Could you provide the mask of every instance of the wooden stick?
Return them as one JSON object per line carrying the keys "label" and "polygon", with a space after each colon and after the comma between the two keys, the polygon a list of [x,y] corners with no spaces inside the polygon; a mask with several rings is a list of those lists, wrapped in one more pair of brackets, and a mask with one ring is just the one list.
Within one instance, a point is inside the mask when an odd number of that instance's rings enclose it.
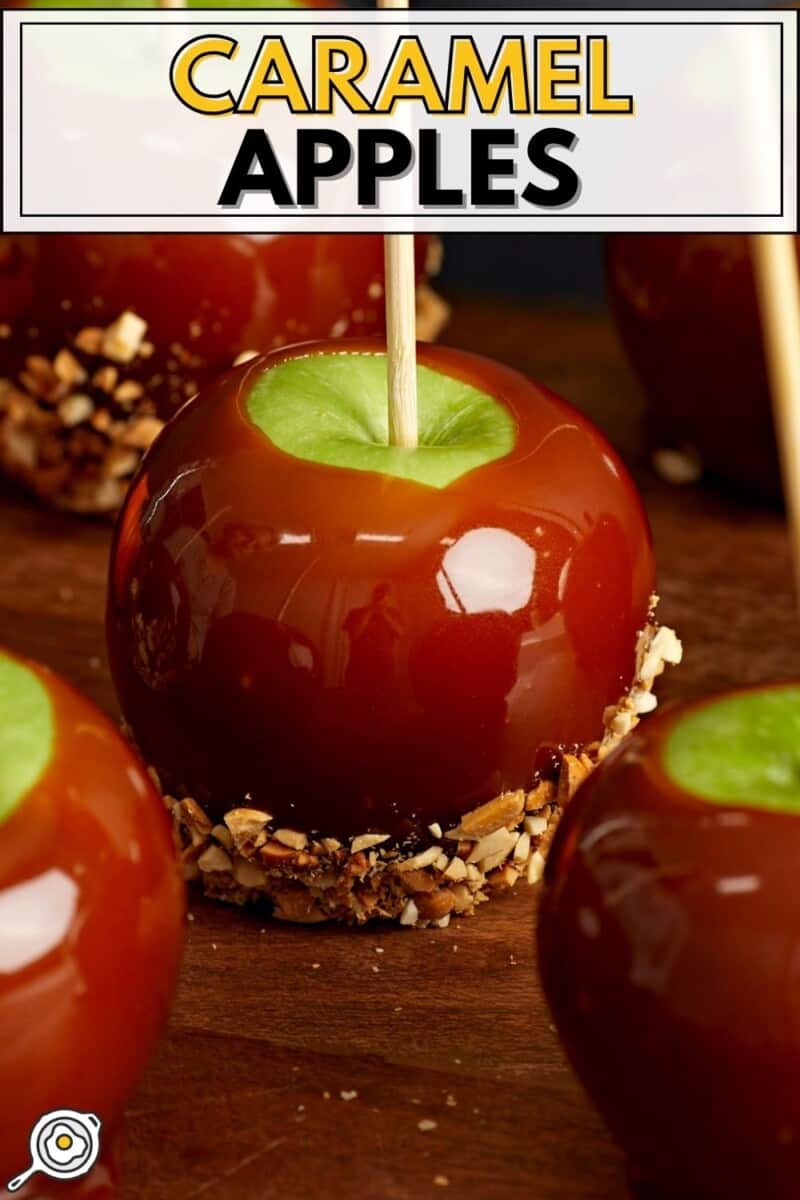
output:
{"label": "wooden stick", "polygon": [[793,560],[798,603],[800,604],[800,283],[794,236],[790,234],[759,234],[751,237],[756,282],[762,321],[762,329],[772,396],[775,426],[779,448],[784,492]]}
{"label": "wooden stick", "polygon": [[385,250],[385,286],[387,337],[389,444],[409,448],[417,447],[418,441],[416,362],[416,303],[414,249],[414,239],[412,234],[388,234],[384,236]]}
{"label": "wooden stick", "polygon": [[[390,445],[414,449],[418,444],[417,386],[416,373],[416,287],[413,234],[386,234],[384,238],[385,252],[385,289],[387,340],[388,429]],[[408,9],[408,0],[378,0],[379,9]]]}

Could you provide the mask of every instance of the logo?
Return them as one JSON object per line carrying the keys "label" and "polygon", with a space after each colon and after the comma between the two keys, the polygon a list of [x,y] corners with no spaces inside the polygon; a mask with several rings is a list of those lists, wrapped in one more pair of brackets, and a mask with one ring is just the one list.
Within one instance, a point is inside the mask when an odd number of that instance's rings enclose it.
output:
{"label": "logo", "polygon": [[37,1122],[30,1135],[29,1146],[31,1164],[25,1171],[7,1183],[8,1192],[16,1192],[35,1174],[40,1172],[54,1179],[67,1180],[78,1178],[88,1173],[96,1163],[100,1150],[101,1121],[94,1113],[82,1113],[68,1108],[45,1113]]}

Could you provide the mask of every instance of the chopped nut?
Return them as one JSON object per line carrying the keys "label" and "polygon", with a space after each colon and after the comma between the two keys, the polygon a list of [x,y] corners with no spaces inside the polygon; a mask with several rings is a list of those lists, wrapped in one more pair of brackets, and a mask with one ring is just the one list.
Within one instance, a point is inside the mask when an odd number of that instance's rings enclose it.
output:
{"label": "chopped nut", "polygon": [[317,867],[319,863],[318,857],[310,853],[301,851],[295,853],[294,862],[294,867],[298,870],[306,870]]}
{"label": "chopped nut", "polygon": [[365,875],[369,867],[369,862],[364,853],[359,851],[358,853],[352,854],[346,864],[346,870],[349,875],[361,878]]}
{"label": "chopped nut", "polygon": [[537,849],[530,858],[528,869],[527,880],[529,884],[536,884],[542,877],[545,864],[544,856]]}
{"label": "chopped nut", "polygon": [[403,889],[406,893],[412,895],[418,892],[425,892],[432,891],[436,888],[437,884],[433,875],[430,871],[423,869],[417,869],[400,872],[400,878]]}
{"label": "chopped nut", "polygon": [[453,899],[451,893],[445,889],[440,889],[430,892],[416,894],[413,898],[420,917],[425,920],[432,921],[438,921],[451,912],[453,908]]}
{"label": "chopped nut", "polygon": [[305,833],[288,829],[278,829],[273,832],[273,838],[283,845],[298,851],[304,850],[308,843],[308,839]]}
{"label": "chopped nut", "polygon": [[264,835],[265,828],[272,818],[270,814],[264,811],[246,808],[238,808],[230,811],[225,815],[224,821],[232,836],[235,845],[238,850],[245,844],[256,844],[259,837]]}
{"label": "chopped nut", "polygon": [[86,327],[78,333],[74,340],[75,347],[84,353],[91,355],[98,355],[101,351],[104,333],[102,329],[98,327]]}
{"label": "chopped nut", "polygon": [[510,852],[516,841],[517,835],[503,827],[484,837],[474,845],[468,859],[468,863],[476,863],[499,853],[506,855]]}
{"label": "chopped nut", "polygon": [[132,474],[136,469],[139,463],[139,455],[134,451],[121,446],[112,446],[103,465],[103,469],[110,478],[120,478]]}
{"label": "chopped nut", "polygon": [[414,899],[409,899],[406,903],[400,915],[399,923],[404,926],[412,926],[417,923],[419,916],[419,912]]}
{"label": "chopped nut", "polygon": [[589,768],[577,757],[566,753],[562,759],[562,765],[559,775],[558,790],[557,794],[559,803],[563,805],[572,797],[579,786],[589,774]]}
{"label": "chopped nut", "polygon": [[95,411],[91,418],[91,424],[94,429],[104,434],[108,433],[112,424],[112,419],[110,414],[107,409],[100,409]]}
{"label": "chopped nut", "polygon": [[435,1120],[429,1119],[423,1119],[418,1122],[418,1129],[422,1132],[427,1132],[435,1130],[438,1126],[438,1124]]}
{"label": "chopped nut", "polygon": [[530,837],[541,836],[546,830],[548,825],[548,821],[546,817],[538,816],[527,816],[522,824],[525,831]]}
{"label": "chopped nut", "polygon": [[59,404],[57,410],[60,421],[65,427],[70,428],[76,426],[89,419],[93,413],[94,407],[92,400],[88,395],[77,393],[70,396]]}
{"label": "chopped nut", "polygon": [[408,859],[398,862],[395,869],[402,872],[420,869],[427,867],[433,864],[439,856],[440,850],[438,846],[433,846]]}
{"label": "chopped nut", "polygon": [[434,838],[440,839],[443,835],[441,826],[438,822],[434,822],[428,826],[429,831]]}
{"label": "chopped nut", "polygon": [[122,444],[136,449],[147,450],[164,427],[164,422],[155,416],[144,415],[139,417],[127,427],[122,439]]}
{"label": "chopped nut", "polygon": [[142,385],[136,381],[132,380],[126,380],[119,384],[115,389],[113,395],[114,401],[122,406],[126,406],[141,398],[144,394],[144,389]]}
{"label": "chopped nut", "polygon": [[32,470],[36,466],[38,457],[36,440],[33,435],[21,431],[15,428],[9,428],[4,433],[6,447],[20,465]]}
{"label": "chopped nut", "polygon": [[467,838],[477,841],[502,828],[517,824],[523,815],[526,794],[520,790],[501,794],[464,816],[458,827],[447,834],[448,838]]}
{"label": "chopped nut", "polygon": [[452,858],[444,873],[445,877],[452,880],[457,880],[466,878],[467,874],[467,867],[465,862],[457,856]]}
{"label": "chopped nut", "polygon": [[629,734],[639,721],[631,707],[617,706],[612,706],[606,709],[603,719],[606,731],[603,743],[604,747],[609,744],[613,745]]}
{"label": "chopped nut", "polygon": [[490,887],[494,890],[507,890],[514,887],[519,878],[519,872],[510,864],[507,863],[490,874],[487,881]]}
{"label": "chopped nut", "polygon": [[520,835],[513,852],[513,859],[515,862],[526,861],[530,852],[531,840],[528,832],[525,832]]}
{"label": "chopped nut", "polygon": [[230,857],[222,847],[213,843],[203,852],[197,860],[197,864],[201,871],[205,872],[222,871],[229,871],[232,867],[232,862]]}
{"label": "chopped nut", "polygon": [[110,364],[106,364],[96,370],[92,378],[92,384],[100,390],[109,394],[113,393],[116,387],[118,378],[118,369]]}
{"label": "chopped nut", "polygon": [[184,799],[178,806],[181,818],[191,833],[195,833],[205,839],[211,834],[212,823],[197,803],[191,799]]}
{"label": "chopped nut", "polygon": [[87,378],[87,373],[81,364],[69,350],[61,349],[56,355],[53,361],[53,370],[60,380],[69,385],[77,385],[83,383]]}
{"label": "chopped nut", "polygon": [[556,786],[554,782],[550,780],[545,780],[539,782],[535,788],[529,792],[526,798],[525,806],[526,812],[537,812],[547,805],[555,802],[556,796]]}
{"label": "chopped nut", "polygon": [[219,824],[213,827],[211,831],[211,836],[228,850],[232,849],[234,844],[232,836],[225,825]]}
{"label": "chopped nut", "polygon": [[498,867],[505,863],[508,857],[508,852],[501,850],[482,859],[479,864],[481,873],[487,875]]}
{"label": "chopped nut", "polygon": [[263,863],[267,866],[271,866],[293,860],[296,855],[296,851],[276,841],[269,841],[259,849],[259,855]]}
{"label": "chopped nut", "polygon": [[104,355],[115,362],[128,363],[135,358],[143,340],[148,324],[131,311],[127,310],[104,331],[101,349]]}
{"label": "chopped nut", "polygon": [[367,850],[382,844],[389,840],[389,835],[375,834],[365,834],[352,838],[350,845],[350,851],[354,854]]}
{"label": "chopped nut", "polygon": [[262,888],[266,880],[266,873],[255,864],[237,856],[233,864],[233,877],[240,886],[250,888]]}
{"label": "chopped nut", "polygon": [[657,706],[657,699],[654,693],[650,691],[638,689],[633,689],[630,694],[630,700],[632,704],[634,712],[638,715],[644,715],[654,710]]}
{"label": "chopped nut", "polygon": [[469,912],[474,906],[473,896],[466,884],[457,884],[451,888],[451,894],[453,899],[454,911],[459,912]]}
{"label": "chopped nut", "polygon": [[682,660],[683,650],[682,644],[672,629],[663,625],[658,630],[650,643],[642,662],[638,670],[639,678],[645,683],[651,685],[653,680],[663,672],[665,664],[674,665],[679,665]]}
{"label": "chopped nut", "polygon": [[48,401],[59,394],[63,395],[65,389],[48,359],[40,355],[30,355],[25,360],[25,369],[20,372],[19,378],[29,393],[41,400]]}

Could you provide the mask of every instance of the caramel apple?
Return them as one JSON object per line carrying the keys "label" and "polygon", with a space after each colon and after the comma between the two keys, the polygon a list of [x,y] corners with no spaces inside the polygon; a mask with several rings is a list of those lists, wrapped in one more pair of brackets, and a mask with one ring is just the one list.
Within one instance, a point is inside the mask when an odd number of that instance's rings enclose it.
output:
{"label": "caramel apple", "polygon": [[385,349],[376,340],[298,345],[249,362],[206,389],[175,418],[150,451],[123,508],[112,551],[108,613],[110,663],[125,717],[171,800],[191,873],[200,874],[209,893],[238,901],[268,896],[282,918],[313,920],[398,916],[408,924],[448,919],[451,911],[471,911],[492,887],[511,886],[521,873],[536,877],[555,813],[576,780],[590,768],[599,738],[614,739],[650,704],[649,685],[675,647],[653,624],[653,559],[648,525],[633,483],[604,438],[575,409],[510,369],[461,351],[420,345],[418,372],[420,444],[416,451],[388,446]]}
{"label": "caramel apple", "polygon": [[649,404],[649,437],[654,450],[654,464],[666,478],[679,482],[695,480],[705,468],[710,476],[742,485],[774,500],[781,497],[781,484],[751,259],[746,236],[691,234],[683,235],[620,235],[607,239],[607,278],[610,300],[625,350],[644,388]]}
{"label": "caramel apple", "polygon": [[583,784],[562,822],[548,859],[539,922],[540,967],[546,994],[571,1061],[608,1124],[628,1154],[635,1193],[644,1200],[795,1200],[800,1178],[800,1054],[797,865],[800,854],[800,686],[785,684],[732,692],[671,710],[645,724]]}
{"label": "caramel apple", "polygon": [[[302,339],[378,333],[384,328],[383,245],[379,235],[225,235],[92,234],[0,236],[0,464],[55,506],[86,512],[116,511],[143,452],[169,417],[206,382],[240,358]],[[427,269],[435,269],[438,243],[422,237],[417,242],[419,336],[435,337],[447,309],[424,283]]]}
{"label": "caramel apple", "polygon": [[[5,1183],[29,1165],[29,1135],[43,1114],[65,1108],[93,1114],[102,1122],[101,1147],[109,1154],[127,1101],[164,1026],[173,993],[182,945],[184,895],[168,821],[149,777],[119,733],[96,708],[50,671],[2,651],[0,655],[0,1029],[0,1177]],[[20,1195],[44,1194],[33,1184]]]}

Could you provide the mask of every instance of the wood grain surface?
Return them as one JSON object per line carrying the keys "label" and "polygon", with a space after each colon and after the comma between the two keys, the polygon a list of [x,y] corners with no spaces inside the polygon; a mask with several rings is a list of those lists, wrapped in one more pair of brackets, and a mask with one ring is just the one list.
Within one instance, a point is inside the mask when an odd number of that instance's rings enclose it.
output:
{"label": "wood grain surface", "polygon": [[[431,931],[288,927],[194,898],[182,979],[170,1029],[129,1110],[123,1200],[335,1200],[408,1200],[451,1195],[464,1200],[623,1200],[622,1161],[563,1060],[536,978],[533,937],[534,897],[522,887],[469,920]],[[677,627],[686,645],[686,662],[660,688],[662,700],[753,680],[800,676],[800,651],[786,537],[782,515],[700,487],[673,490],[654,479],[640,459],[638,396],[605,317],[529,310],[473,301],[457,305],[448,341],[487,353],[538,377],[587,412],[612,438],[634,467],[649,509],[657,549],[663,620]],[[103,526],[41,512],[7,489],[0,494],[0,638],[11,647],[51,664],[113,714],[116,704],[105,666],[103,616],[108,530]]]}

